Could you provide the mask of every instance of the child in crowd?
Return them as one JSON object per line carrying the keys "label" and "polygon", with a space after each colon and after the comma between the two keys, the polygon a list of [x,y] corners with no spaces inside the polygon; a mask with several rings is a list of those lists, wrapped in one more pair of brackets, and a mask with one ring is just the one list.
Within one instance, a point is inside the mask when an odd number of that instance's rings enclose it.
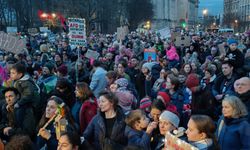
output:
{"label": "child in crowd", "polygon": [[164,147],[164,143],[165,135],[167,132],[172,132],[172,131],[177,129],[179,125],[180,120],[178,116],[175,114],[171,112],[166,110],[167,111],[162,112],[159,118],[159,129],[160,133],[154,136],[152,141],[151,144],[151,149],[156,150],[160,150]]}
{"label": "child in crowd", "polygon": [[[139,109],[138,109],[130,112],[125,120],[127,126],[125,130],[125,135],[127,136],[128,140],[128,145],[133,145],[142,147],[145,150],[150,150],[150,144],[151,134],[153,130],[157,127],[157,122],[153,122],[149,123],[149,119],[148,119],[143,111]],[[146,131],[143,130],[146,129]]]}

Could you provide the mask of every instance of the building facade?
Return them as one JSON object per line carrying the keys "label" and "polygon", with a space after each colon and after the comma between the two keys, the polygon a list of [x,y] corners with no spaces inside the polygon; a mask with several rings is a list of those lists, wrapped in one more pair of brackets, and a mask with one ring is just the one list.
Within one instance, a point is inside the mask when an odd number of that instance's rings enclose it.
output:
{"label": "building facade", "polygon": [[224,17],[223,22],[224,26],[233,28],[237,30],[238,31],[244,31],[249,29],[250,27],[250,0],[224,0]]}
{"label": "building facade", "polygon": [[152,2],[154,10],[154,15],[152,23],[152,28],[158,29],[160,28],[169,27],[171,28],[180,27],[183,22],[185,22],[186,26],[186,28],[194,28],[197,23],[198,17],[198,5],[199,1],[197,0],[152,0]]}

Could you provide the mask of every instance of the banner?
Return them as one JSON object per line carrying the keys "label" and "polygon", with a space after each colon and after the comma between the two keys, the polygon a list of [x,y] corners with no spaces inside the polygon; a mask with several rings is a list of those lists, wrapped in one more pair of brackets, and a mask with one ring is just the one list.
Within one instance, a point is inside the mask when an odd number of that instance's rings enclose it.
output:
{"label": "banner", "polygon": [[144,60],[149,62],[154,61],[158,60],[157,59],[157,56],[156,51],[153,47],[152,49],[145,49],[144,52]]}
{"label": "banner", "polygon": [[70,18],[68,19],[69,25],[69,43],[70,45],[81,46],[85,46],[86,42],[86,24],[85,19],[79,18]]}
{"label": "banner", "polygon": [[120,40],[124,40],[126,36],[129,32],[128,26],[124,26],[122,27],[118,27],[117,30],[117,39]]}
{"label": "banner", "polygon": [[7,34],[3,32],[0,32],[0,49],[6,50],[6,51],[15,53],[16,54],[21,52],[26,46],[26,44],[24,40],[23,39],[19,39],[19,37],[17,37]]}
{"label": "banner", "polygon": [[165,136],[165,142],[166,140],[165,147],[166,145],[166,150],[199,150],[199,149],[182,140],[176,137],[170,133],[168,132]]}
{"label": "banner", "polygon": [[96,58],[97,60],[100,54],[97,52],[92,50],[88,50],[85,55],[85,57],[89,58],[90,60],[92,58],[96,60]]}

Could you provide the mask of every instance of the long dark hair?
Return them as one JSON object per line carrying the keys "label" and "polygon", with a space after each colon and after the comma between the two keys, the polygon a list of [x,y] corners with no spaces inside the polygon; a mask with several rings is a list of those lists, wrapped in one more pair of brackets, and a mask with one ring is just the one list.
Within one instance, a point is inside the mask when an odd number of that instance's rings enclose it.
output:
{"label": "long dark hair", "polygon": [[[63,111],[64,115],[62,115],[66,118],[73,127],[75,129],[76,129],[75,125],[74,120],[70,111],[69,107],[65,104],[64,104],[62,110],[63,108],[64,113]],[[42,116],[39,122],[38,126],[38,130],[44,126],[49,119],[50,118],[46,118],[46,107],[44,113]],[[48,102],[53,100],[57,105],[59,105],[63,103],[64,103],[63,100],[60,98],[56,96],[53,96],[49,98],[47,102],[48,104]]]}
{"label": "long dark hair", "polygon": [[202,132],[206,134],[207,138],[211,138],[213,141],[213,145],[215,146],[215,150],[218,150],[219,149],[218,142],[215,136],[216,127],[213,121],[209,116],[205,115],[192,115],[190,119],[192,119],[195,123],[196,126],[200,133],[202,133]]}

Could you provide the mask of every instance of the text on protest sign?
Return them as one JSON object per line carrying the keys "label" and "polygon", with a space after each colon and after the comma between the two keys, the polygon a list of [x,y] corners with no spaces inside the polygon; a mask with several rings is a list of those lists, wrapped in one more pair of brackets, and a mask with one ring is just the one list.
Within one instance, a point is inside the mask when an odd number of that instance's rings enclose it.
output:
{"label": "text on protest sign", "polygon": [[0,32],[0,49],[6,50],[6,51],[14,53],[18,53],[22,51],[26,46],[26,44],[24,40],[20,39],[17,37],[7,34],[3,32]]}
{"label": "text on protest sign", "polygon": [[86,26],[85,19],[79,18],[70,18],[68,19],[69,23],[69,44],[71,45],[75,45],[84,46],[86,43]]}

